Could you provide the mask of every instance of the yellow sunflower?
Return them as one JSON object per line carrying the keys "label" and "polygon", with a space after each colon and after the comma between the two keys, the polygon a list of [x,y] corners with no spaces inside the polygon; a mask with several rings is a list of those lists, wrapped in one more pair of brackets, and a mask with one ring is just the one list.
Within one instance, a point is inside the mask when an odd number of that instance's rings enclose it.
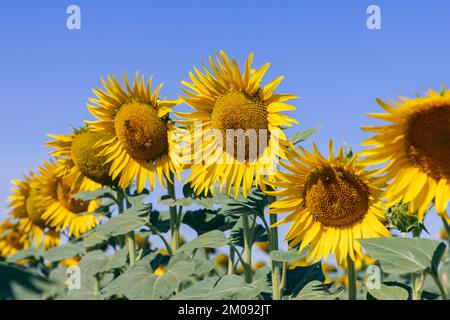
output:
{"label": "yellow sunflower", "polygon": [[93,91],[98,99],[88,99],[92,104],[88,104],[88,109],[99,121],[88,121],[93,131],[105,133],[105,137],[100,140],[97,145],[101,150],[98,155],[107,158],[106,163],[110,163],[110,174],[113,180],[121,176],[118,183],[121,188],[129,187],[135,179],[138,192],[143,190],[148,179],[152,190],[155,186],[155,173],[162,186],[166,187],[164,176],[170,181],[172,172],[179,179],[178,166],[171,156],[175,154],[172,150],[175,144],[173,137],[176,129],[168,117],[171,110],[178,102],[170,100],[159,100],[158,95],[162,85],[161,83],[153,92],[151,88],[152,78],[145,85],[144,76],[139,80],[137,72],[134,79],[133,88],[129,84],[125,73],[124,75],[125,91],[119,83],[116,76],[108,77],[108,82],[102,79],[106,92],[98,88]]}
{"label": "yellow sunflower", "polygon": [[376,100],[387,113],[379,114],[369,114],[371,117],[389,122],[389,124],[382,126],[367,126],[362,129],[376,134],[372,137],[362,144],[371,147],[360,154],[367,156],[363,163],[374,165],[388,163],[382,170],[386,173],[387,178],[392,180],[386,190],[387,206],[400,202],[408,203],[411,213],[417,212],[420,221],[434,199],[437,212],[442,216],[446,215],[445,210],[450,197],[450,90],[445,90],[440,94],[430,89],[429,95],[412,99],[402,98],[400,102],[392,102],[392,105],[378,99]]}
{"label": "yellow sunflower", "polygon": [[191,83],[183,81],[185,97],[180,98],[195,111],[177,114],[187,119],[179,120],[187,126],[185,141],[190,148],[188,152],[190,156],[191,174],[188,179],[197,194],[212,192],[213,184],[219,181],[221,190],[225,184],[228,195],[234,185],[234,196],[237,197],[240,185],[245,198],[252,185],[260,185],[263,175],[271,180],[278,159],[282,154],[287,140],[281,128],[290,126],[297,121],[281,113],[282,111],[295,110],[294,106],[284,103],[297,97],[294,95],[273,93],[284,77],[279,77],[261,88],[261,80],[271,64],[266,64],[256,71],[251,68],[253,53],[248,56],[243,74],[241,72],[235,59],[231,61],[222,50],[216,57],[216,63],[210,55],[209,60],[212,72],[203,64],[204,72],[195,69],[195,74],[190,72]]}
{"label": "yellow sunflower", "polygon": [[14,187],[11,189],[12,193],[9,199],[10,214],[15,218],[19,219],[18,227],[21,232],[27,235],[27,241],[34,244],[36,248],[42,245],[45,248],[50,248],[59,245],[60,241],[60,233],[46,223],[42,217],[45,209],[42,205],[42,198],[38,190],[32,188],[31,186],[37,178],[35,174],[31,172],[29,176],[25,176],[23,180],[13,180]]}
{"label": "yellow sunflower", "polygon": [[282,166],[289,172],[279,171],[276,182],[271,185],[280,189],[269,193],[282,198],[271,204],[269,213],[273,214],[286,213],[291,213],[273,226],[277,226],[289,222],[293,222],[285,238],[289,243],[290,248],[300,245],[300,251],[310,244],[307,260],[317,261],[321,258],[326,259],[330,252],[336,254],[337,261],[342,262],[348,255],[354,262],[357,256],[362,256],[361,246],[357,239],[391,235],[383,224],[384,214],[380,197],[382,193],[381,189],[385,183],[383,179],[375,176],[376,171],[367,171],[358,161],[358,156],[347,157],[341,147],[335,157],[332,142],[329,142],[329,159],[324,158],[313,143],[314,155],[301,147],[301,153],[292,146],[287,156],[289,163],[282,162]]}
{"label": "yellow sunflower", "polygon": [[42,166],[39,167],[39,174],[36,184],[33,188],[38,189],[42,197],[42,205],[45,209],[42,217],[50,226],[58,231],[61,231],[67,228],[69,236],[77,237],[89,230],[95,227],[98,223],[97,217],[93,214],[99,206],[97,201],[84,202],[71,197],[76,194],[81,190],[73,188],[73,176],[60,176],[61,168],[61,164],[55,161],[44,161]]}
{"label": "yellow sunflower", "polygon": [[26,240],[27,236],[18,228],[18,224],[14,223],[9,220],[4,220],[0,225],[0,256],[9,256],[14,254],[18,251],[29,247],[29,242]]}
{"label": "yellow sunflower", "polygon": [[104,164],[109,159],[105,156],[97,158],[95,145],[100,141],[109,137],[106,132],[95,132],[91,130],[87,126],[78,130],[73,130],[72,134],[68,135],[47,135],[55,140],[47,142],[46,146],[57,149],[50,153],[56,157],[60,157],[60,162],[64,164],[61,168],[63,169],[62,175],[72,176],[74,183],[72,187],[82,190],[95,190],[105,185],[110,186],[115,184],[109,174],[110,167],[110,163]]}

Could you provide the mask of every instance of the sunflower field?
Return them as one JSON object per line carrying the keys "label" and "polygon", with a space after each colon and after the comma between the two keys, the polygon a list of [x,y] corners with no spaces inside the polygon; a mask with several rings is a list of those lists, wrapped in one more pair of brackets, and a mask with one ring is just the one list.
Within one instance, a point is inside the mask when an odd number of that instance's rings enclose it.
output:
{"label": "sunflower field", "polygon": [[[320,150],[313,141],[315,132],[321,128],[300,129],[289,138],[284,129],[300,125],[289,114],[296,106],[296,93],[279,93],[277,87],[284,78],[264,79],[270,64],[254,67],[252,52],[242,64],[221,51],[187,73],[179,95],[169,99],[160,96],[161,85],[137,72],[133,77],[112,75],[101,79],[101,86],[95,88],[87,106],[91,116],[67,134],[48,134],[49,157],[22,177],[13,180],[6,219],[0,222],[0,299],[133,300],[447,300],[450,288],[449,227],[448,203],[450,199],[450,91],[445,88],[387,102],[377,99],[381,112],[367,115],[380,121],[380,125],[361,127],[372,135],[362,143],[363,151],[355,153],[349,145],[338,145],[330,138],[327,150]],[[437,214],[442,222],[441,240],[428,239],[424,217]],[[189,242],[184,239],[182,227],[196,234]],[[281,224],[290,227],[286,233],[279,232]],[[181,104],[190,107],[189,113],[180,111]]]}

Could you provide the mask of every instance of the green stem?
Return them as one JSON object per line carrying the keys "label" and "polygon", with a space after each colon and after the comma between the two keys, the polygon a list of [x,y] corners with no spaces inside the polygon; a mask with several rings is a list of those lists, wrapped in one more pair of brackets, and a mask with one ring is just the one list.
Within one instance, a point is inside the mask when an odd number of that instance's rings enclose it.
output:
{"label": "green stem", "polygon": [[252,243],[252,231],[249,225],[248,215],[246,214],[245,213],[242,217],[243,221],[244,243],[244,258],[245,264],[243,265],[244,269],[245,280],[247,283],[251,283],[253,275],[252,276],[252,271],[251,267],[252,263],[251,255]]}
{"label": "green stem", "polygon": [[[280,284],[280,264],[276,261],[272,261],[272,284],[273,290],[272,294],[273,300],[282,300],[281,292],[282,290]],[[278,241],[278,227],[271,227],[269,234],[269,247],[271,252],[277,250],[278,250],[279,246]],[[273,214],[269,215],[270,226],[273,226],[277,221],[277,215]],[[269,204],[270,204],[276,201],[276,197],[269,196]]]}
{"label": "green stem", "polygon": [[127,238],[129,254],[129,259],[130,267],[133,267],[136,262],[136,252],[135,239],[135,235],[134,231],[132,231],[127,234]]}
{"label": "green stem", "polygon": [[284,297],[283,296],[283,292],[286,284],[287,266],[287,263],[285,262],[283,262],[282,270],[282,274],[280,288],[279,287],[280,293],[280,298]]}
{"label": "green stem", "polygon": [[424,273],[416,273],[412,275],[412,300],[421,300],[421,293],[423,288],[425,277]]}
{"label": "green stem", "polygon": [[[123,213],[125,209],[124,204],[124,198],[125,200],[124,192],[122,189],[118,189],[117,195],[118,213],[119,214]],[[123,235],[119,235],[121,236],[118,236],[118,241],[121,248],[123,248],[125,245],[125,238]]]}
{"label": "green stem", "polygon": [[349,300],[356,300],[356,274],[354,262],[350,257],[348,254],[347,259],[347,267],[348,287],[348,296]]}
{"label": "green stem", "polygon": [[447,241],[448,249],[450,252],[450,228],[449,223],[448,223],[446,218],[444,217],[442,217],[443,226],[445,231],[447,235]]}
{"label": "green stem", "polygon": [[448,300],[447,292],[446,291],[439,278],[439,275],[433,272],[430,272],[431,275],[435,283],[439,289],[440,292],[443,300]]}
{"label": "green stem", "polygon": [[[177,207],[175,206],[171,206],[169,207],[170,213],[171,235],[171,245],[173,253],[175,253],[179,247],[179,219],[180,219],[177,213]],[[170,180],[174,181],[174,177],[172,173],[169,179],[171,180],[167,179],[168,193],[169,197],[175,201],[176,197],[174,183],[170,181]]]}
{"label": "green stem", "polygon": [[228,275],[234,274],[234,260],[235,255],[234,254],[234,249],[230,246],[229,252],[228,267]]}
{"label": "green stem", "polygon": [[232,242],[229,242],[230,246],[237,255],[240,262],[243,266],[245,265],[245,261],[243,257],[242,256],[242,255],[236,247]]}

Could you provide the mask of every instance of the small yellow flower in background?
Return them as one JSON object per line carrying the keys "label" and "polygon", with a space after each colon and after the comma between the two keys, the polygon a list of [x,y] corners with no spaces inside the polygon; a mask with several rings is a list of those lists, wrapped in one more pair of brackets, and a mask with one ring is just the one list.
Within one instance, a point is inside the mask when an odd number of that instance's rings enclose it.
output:
{"label": "small yellow flower in background", "polygon": [[253,272],[255,272],[262,268],[266,266],[266,263],[262,261],[258,261],[254,263],[253,268],[252,267]]}
{"label": "small yellow flower in background", "polygon": [[166,267],[164,266],[159,266],[154,272],[155,275],[160,276],[164,275],[166,270]]}
{"label": "small yellow flower in background", "polygon": [[160,249],[158,250],[159,254],[160,254],[164,256],[169,256],[169,254],[168,250],[164,249]]}
{"label": "small yellow flower in background", "polygon": [[81,258],[77,256],[74,256],[74,257],[66,259],[61,260],[60,263],[62,265],[66,267],[67,268],[69,267],[78,265]]}
{"label": "small yellow flower in background", "polygon": [[12,193],[9,199],[9,213],[14,218],[18,219],[18,227],[21,233],[26,235],[28,243],[33,244],[37,248],[41,246],[44,248],[49,248],[57,246],[60,244],[60,233],[55,228],[50,226],[43,218],[45,210],[41,193],[31,186],[37,184],[37,176],[32,171],[29,176],[25,176],[23,180],[12,180],[14,187],[11,189]]}
{"label": "small yellow flower in background", "polygon": [[99,203],[96,201],[85,202],[71,197],[82,191],[78,189],[73,189],[73,176],[60,176],[61,168],[61,164],[56,161],[44,162],[39,168],[40,175],[37,176],[36,183],[32,188],[39,191],[42,198],[42,205],[45,209],[42,218],[53,228],[57,231],[61,231],[67,229],[70,236],[77,237],[89,230],[93,228],[98,224],[98,220],[96,216],[88,213],[93,213],[99,207]]}
{"label": "small yellow flower in background", "polygon": [[64,164],[60,167],[63,171],[61,174],[62,176],[66,175],[71,177],[74,182],[72,188],[83,190],[96,190],[103,186],[110,186],[115,184],[109,174],[111,165],[106,163],[107,157],[100,157],[96,156],[97,152],[95,146],[99,141],[108,137],[106,133],[102,132],[96,132],[89,130],[89,126],[78,130],[73,130],[72,134],[68,135],[47,135],[55,140],[46,143],[46,146],[56,149],[51,154],[56,157],[62,158],[59,161]]}
{"label": "small yellow flower in background", "polygon": [[223,254],[220,254],[215,257],[215,263],[217,266],[226,267],[228,265],[228,261],[229,259],[227,255]]}
{"label": "small yellow flower in background", "polygon": [[359,163],[357,154],[348,159],[341,147],[336,157],[334,154],[333,141],[329,143],[329,159],[324,158],[313,143],[314,155],[300,146],[301,152],[297,151],[294,146],[290,146],[293,152],[287,153],[288,163],[282,162],[282,166],[290,172],[279,171],[277,175],[278,180],[271,185],[281,189],[268,193],[282,198],[271,204],[269,214],[289,213],[289,215],[278,222],[276,226],[291,222],[291,226],[285,237],[291,248],[300,244],[299,252],[311,243],[306,260],[314,259],[314,263],[321,259],[326,260],[330,253],[335,253],[337,261],[341,263],[348,255],[354,262],[357,256],[362,256],[361,245],[356,239],[386,236],[390,236],[389,232],[383,224],[384,220],[384,212],[382,208],[381,194],[385,181],[375,176],[376,171],[369,171]]}
{"label": "small yellow flower in background", "polygon": [[139,249],[148,249],[150,246],[150,244],[148,240],[148,236],[143,236],[142,234],[138,233],[135,236],[135,240],[136,244]]}
{"label": "small yellow flower in background", "polygon": [[442,228],[439,232],[439,238],[443,240],[448,240],[448,235],[444,228]]}
{"label": "small yellow flower in background", "polygon": [[22,233],[17,223],[14,223],[8,220],[6,220],[0,223],[0,256],[7,256],[14,255],[17,251],[28,248],[30,244],[29,243],[27,235]]}
{"label": "small yellow flower in background", "polygon": [[244,272],[244,267],[241,265],[240,265],[236,267],[235,273],[238,275],[242,275]]}
{"label": "small yellow flower in background", "polygon": [[257,242],[255,243],[256,247],[263,251],[267,253],[270,251],[269,244],[269,242],[268,241],[265,241],[261,242]]}
{"label": "small yellow flower in background", "polygon": [[389,122],[389,124],[382,126],[366,126],[362,129],[376,133],[373,137],[367,140],[362,144],[371,147],[360,154],[367,156],[363,161],[367,164],[374,165],[386,163],[386,165],[382,170],[392,182],[387,187],[385,195],[388,200],[387,207],[400,202],[408,203],[411,213],[418,213],[419,220],[422,220],[425,213],[434,199],[437,212],[442,216],[447,216],[445,212],[450,195],[450,90],[445,90],[440,94],[430,89],[428,96],[420,97],[413,99],[401,98],[401,102],[393,102],[389,104],[378,99],[377,101],[387,113],[377,114],[369,114],[371,117]]}
{"label": "small yellow flower in background", "polygon": [[[261,88],[261,81],[269,67],[267,63],[255,72],[251,72],[253,54],[249,54],[243,74],[239,69],[236,59],[230,60],[224,52],[220,50],[220,56],[216,54],[216,62],[209,56],[211,71],[203,64],[203,73],[194,67],[195,73],[189,73],[192,83],[182,81],[185,96],[181,98],[186,104],[193,108],[194,112],[176,114],[188,119],[178,121],[188,126],[187,144],[194,147],[192,158],[191,174],[188,179],[197,194],[212,192],[214,183],[219,182],[221,191],[224,185],[228,195],[234,185],[234,194],[236,198],[241,186],[243,196],[246,197],[252,185],[260,185],[265,172],[273,172],[275,167],[274,162],[278,162],[278,156],[282,156],[283,148],[287,140],[281,128],[290,126],[297,121],[281,113],[282,111],[295,110],[295,106],[284,103],[297,97],[293,95],[283,94],[274,94],[275,90],[284,77],[279,77]],[[250,139],[244,136],[227,139],[227,130],[238,130],[245,131],[254,130],[256,134],[253,146],[259,146],[254,155],[249,152]],[[235,148],[240,145],[245,147],[244,153],[240,155]],[[201,121],[201,129],[197,134],[196,121]],[[219,138],[216,134],[211,135],[212,132],[220,132],[223,137]]]}
{"label": "small yellow flower in background", "polygon": [[169,114],[178,102],[169,100],[159,100],[158,95],[162,85],[161,83],[153,92],[151,88],[152,79],[145,83],[143,75],[140,79],[137,72],[131,87],[125,73],[124,77],[125,91],[118,81],[115,74],[112,78],[108,75],[108,81],[101,79],[105,90],[98,88],[93,91],[97,99],[92,98],[88,100],[93,104],[88,104],[88,110],[99,120],[95,121],[87,121],[93,131],[100,132],[106,135],[96,144],[101,150],[97,155],[108,158],[106,162],[110,164],[110,174],[113,180],[119,179],[118,185],[123,188],[129,187],[135,180],[138,193],[143,190],[148,179],[151,189],[155,187],[155,175],[157,176],[162,186],[166,186],[164,177],[171,181],[171,173],[179,178],[178,163],[174,162],[171,156],[175,156],[173,150],[175,143],[172,134],[176,129],[169,118]]}

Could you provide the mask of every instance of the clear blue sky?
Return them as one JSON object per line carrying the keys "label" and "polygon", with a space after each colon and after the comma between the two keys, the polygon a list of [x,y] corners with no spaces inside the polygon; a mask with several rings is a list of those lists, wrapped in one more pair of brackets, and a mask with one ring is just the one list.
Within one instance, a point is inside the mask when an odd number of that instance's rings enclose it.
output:
{"label": "clear blue sky", "polygon": [[[295,102],[299,110],[291,113],[300,123],[299,127],[288,131],[289,136],[299,129],[324,125],[314,138],[323,149],[330,137],[338,143],[345,141],[360,151],[360,142],[367,137],[358,127],[375,123],[364,114],[381,110],[375,103],[375,97],[388,98],[403,95],[412,96],[429,88],[439,89],[442,83],[450,84],[450,40],[450,4],[449,0],[421,1],[293,1],[95,1],[4,1],[0,6],[0,114],[1,118],[0,199],[8,197],[11,179],[20,177],[30,168],[34,168],[48,152],[42,145],[48,133],[68,133],[70,126],[78,126],[91,117],[85,106],[93,87],[100,85],[100,76],[127,71],[131,74],[138,70],[165,84],[162,94],[174,98],[180,91],[180,80],[187,78],[188,71],[217,50],[222,49],[242,63],[251,50],[255,55],[255,67],[269,61],[272,65],[265,80],[284,74],[285,79],[280,86],[281,91],[300,95],[301,99]],[[367,30],[366,25],[366,8],[371,4],[380,5],[382,14],[382,30]],[[66,25],[66,7],[75,3],[81,7],[82,30],[67,30]],[[440,228],[435,218],[429,217],[429,229],[433,237]],[[2,200],[1,209],[6,207]]]}

